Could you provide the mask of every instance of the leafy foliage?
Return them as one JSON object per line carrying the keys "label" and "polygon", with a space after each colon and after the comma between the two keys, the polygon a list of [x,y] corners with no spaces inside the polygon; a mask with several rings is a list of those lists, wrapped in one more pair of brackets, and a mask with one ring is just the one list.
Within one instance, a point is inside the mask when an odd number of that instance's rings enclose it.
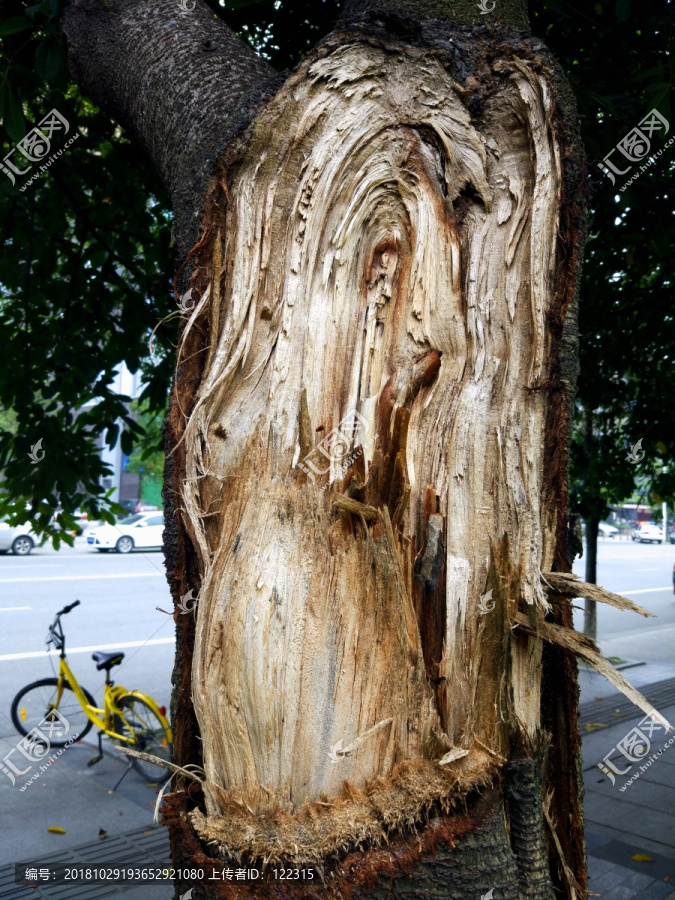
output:
{"label": "leafy foliage", "polygon": [[[0,259],[0,327],[5,338],[0,380],[0,408],[13,418],[9,428],[0,416],[0,515],[9,515],[12,522],[30,520],[37,531],[52,533],[57,543],[63,536],[50,520],[58,504],[67,512],[82,506],[94,518],[114,518],[101,481],[110,472],[99,456],[102,441],[113,447],[120,436],[123,452],[130,453],[143,430],[129,413],[129,399],[114,392],[112,385],[122,362],[132,372],[143,371],[146,385],[143,395],[154,409],[164,409],[172,364],[174,329],[163,326],[156,337],[157,355],[150,356],[147,345],[152,328],[171,310],[170,212],[161,185],[148,163],[114,123],[71,86],[57,29],[64,4],[57,0],[30,7],[18,2],[0,28],[3,38],[1,97],[5,135],[3,158],[30,128],[54,108],[69,122],[69,134],[81,135],[22,193],[21,186],[40,169],[37,162],[14,184],[0,172],[0,218],[3,223]],[[64,137],[56,131],[45,159],[63,147]],[[37,463],[31,462],[29,451],[39,439],[45,456]]]}
{"label": "leafy foliage", "polygon": [[[572,448],[571,489],[573,507],[586,518],[603,519],[610,505],[633,495],[636,478],[651,487],[653,501],[675,499],[673,464],[675,457],[675,423],[670,396],[675,377],[675,311],[671,300],[675,273],[671,248],[675,230],[675,144],[623,191],[624,182],[641,169],[637,163],[613,185],[597,166],[615,145],[655,107],[671,123],[668,138],[675,133],[675,123],[671,109],[671,91],[675,78],[672,53],[673,9],[665,0],[602,2],[582,7],[564,0],[547,0],[533,12],[533,25],[564,66],[577,98],[592,185],[591,204],[593,216],[582,277],[580,299],[580,380]],[[630,450],[641,438],[644,453],[639,464],[631,463]],[[651,154],[665,146],[664,136],[653,133]],[[628,168],[629,162],[617,152],[613,156],[619,168]]]}
{"label": "leafy foliage", "polygon": [[147,401],[140,403],[134,402],[132,406],[133,415],[143,432],[127,462],[126,470],[154,478],[161,478],[163,473],[164,459],[164,448],[163,425],[167,410],[154,411]]}

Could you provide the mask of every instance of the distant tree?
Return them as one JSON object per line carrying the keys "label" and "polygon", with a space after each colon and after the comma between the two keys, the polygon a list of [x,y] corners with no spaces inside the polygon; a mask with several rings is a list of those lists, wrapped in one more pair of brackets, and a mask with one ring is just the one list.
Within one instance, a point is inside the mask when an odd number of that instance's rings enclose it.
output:
{"label": "distant tree", "polygon": [[[577,98],[592,182],[591,223],[580,287],[580,368],[571,453],[570,494],[571,511],[582,515],[586,523],[586,582],[597,582],[597,528],[611,505],[633,494],[636,477],[646,482],[650,502],[674,497],[672,472],[675,459],[675,425],[671,387],[675,381],[675,311],[672,299],[675,273],[672,245],[675,240],[675,145],[671,146],[636,180],[623,190],[626,180],[641,169],[635,164],[613,184],[597,164],[655,106],[670,124],[669,136],[675,135],[675,118],[671,111],[671,92],[675,79],[673,67],[673,8],[663,0],[600,2],[584,7],[561,0],[551,0],[535,7],[534,22],[563,62]],[[595,637],[595,603],[588,600],[585,631]],[[651,149],[644,162],[664,145],[663,138],[653,135]],[[640,440],[641,447],[634,462],[630,451]]]}
{"label": "distant tree", "polygon": [[[120,437],[124,452],[130,453],[141,431],[127,410],[131,398],[117,395],[111,387],[120,361],[132,371],[142,370],[147,386],[142,397],[154,409],[163,409],[172,368],[171,343],[176,334],[175,321],[161,327],[156,336],[156,355],[148,353],[148,340],[155,325],[175,307],[171,292],[170,212],[164,191],[153,169],[108,114],[103,114],[74,87],[68,73],[59,25],[66,3],[52,0],[31,6],[17,0],[3,0],[0,27],[0,111],[3,121],[3,157],[54,108],[66,119],[71,133],[81,137],[22,192],[23,181],[40,170],[37,163],[23,176],[0,170],[0,326],[3,336],[3,357],[0,366],[0,407],[12,412],[13,428],[0,427],[0,514],[18,522],[29,519],[37,531],[54,535],[54,541],[68,540],[51,520],[57,505],[70,512],[81,506],[94,518],[112,519],[110,494],[101,486],[109,471],[100,458],[99,435],[112,448]],[[35,465],[28,454],[39,440],[43,457]],[[62,147],[55,134],[44,160]],[[11,160],[26,159],[17,150]]]}
{"label": "distant tree", "polygon": [[126,470],[140,474],[139,498],[144,499],[144,487],[149,480],[158,485],[161,483],[165,461],[163,427],[167,409],[157,411],[153,410],[147,401],[132,403],[131,408],[133,417],[142,430],[133,450],[127,459]]}

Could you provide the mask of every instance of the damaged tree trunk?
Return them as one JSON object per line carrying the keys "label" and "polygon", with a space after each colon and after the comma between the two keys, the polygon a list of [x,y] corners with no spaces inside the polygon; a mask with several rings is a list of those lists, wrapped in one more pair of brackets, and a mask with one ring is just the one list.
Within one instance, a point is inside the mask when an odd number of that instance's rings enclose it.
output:
{"label": "damaged tree trunk", "polygon": [[[575,294],[583,226],[582,166],[572,99],[556,63],[527,30],[524,1],[503,2],[487,19],[464,0],[403,0],[347,5],[343,21],[283,84],[202,7],[182,18],[159,3],[122,0],[105,10],[91,0],[75,0],[65,26],[74,70],[90,95],[112,108],[155,158],[177,206],[176,237],[195,306],[184,320],[168,432],[166,507],[173,512],[166,546],[175,600],[199,590],[195,615],[179,615],[173,712],[177,764],[203,767],[198,782],[178,775],[167,807],[177,867],[231,863],[324,867],[324,885],[275,888],[276,894],[479,897],[493,888],[495,898],[582,897],[585,881],[570,593],[541,573],[569,572],[566,476],[568,422],[575,375]],[[209,127],[172,151],[188,95]],[[192,897],[244,896],[249,887],[200,883]],[[174,46],[193,61],[188,86],[173,86]],[[198,51],[213,40],[223,59],[224,84]],[[136,86],[114,73],[110,59],[131,56]],[[168,48],[150,62],[144,44]]]}

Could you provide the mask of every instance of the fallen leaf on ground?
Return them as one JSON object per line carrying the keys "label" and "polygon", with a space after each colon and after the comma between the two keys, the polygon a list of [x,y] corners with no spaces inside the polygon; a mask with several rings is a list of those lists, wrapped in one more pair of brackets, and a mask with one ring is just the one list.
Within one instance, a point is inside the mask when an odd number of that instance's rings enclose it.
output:
{"label": "fallen leaf on ground", "polygon": [[652,858],[646,854],[639,853],[638,854],[634,854],[631,858],[636,861],[645,862],[652,862],[654,858]]}
{"label": "fallen leaf on ground", "polygon": [[48,827],[47,830],[48,832],[60,834],[65,834],[67,833],[65,829],[58,827]]}
{"label": "fallen leaf on ground", "polygon": [[99,839],[104,839],[107,835],[107,831],[101,828],[99,831],[98,835]]}

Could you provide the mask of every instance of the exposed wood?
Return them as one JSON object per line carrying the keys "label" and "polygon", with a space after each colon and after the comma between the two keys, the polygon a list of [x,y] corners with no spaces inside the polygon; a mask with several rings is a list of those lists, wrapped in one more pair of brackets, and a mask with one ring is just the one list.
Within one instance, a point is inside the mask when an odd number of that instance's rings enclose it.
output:
{"label": "exposed wood", "polygon": [[456,808],[469,791],[490,785],[496,775],[499,763],[481,750],[475,751],[442,767],[429,761],[407,762],[397,767],[390,779],[375,779],[359,790],[349,783],[336,795],[304,805],[292,815],[282,809],[269,807],[264,816],[257,815],[249,806],[243,794],[237,797],[235,792],[220,794],[225,814],[215,819],[196,811],[189,817],[197,832],[223,860],[263,859],[273,864],[287,863],[293,867],[316,864],[338,858],[342,847],[372,848],[389,842],[399,833],[426,821],[438,810],[447,813]]}
{"label": "exposed wood", "polygon": [[578,576],[571,573],[546,572],[541,574],[545,591],[569,598],[587,598],[610,605],[618,609],[631,611],[647,617],[655,617],[652,613],[625,597],[608,591],[594,584],[587,583],[579,580]]}
{"label": "exposed wood", "polygon": [[[478,117],[467,112],[473,92],[449,78],[443,56],[372,38],[347,44],[337,39],[302,65],[255,123],[239,161],[222,176],[227,205],[208,315],[221,329],[186,429],[187,469],[183,498],[202,569],[192,689],[205,750],[207,816],[217,834],[230,795],[258,814],[277,807],[291,812],[321,796],[338,796],[346,779],[358,786],[391,774],[398,762],[435,759],[482,744],[501,757],[508,754],[510,716],[533,741],[539,725],[541,642],[538,636],[511,635],[507,624],[517,606],[544,612],[548,607],[538,572],[551,567],[557,518],[541,508],[549,340],[546,327],[554,266],[561,177],[549,85],[523,58],[496,63]],[[427,678],[416,582],[431,591],[439,580],[444,584],[442,642],[437,681],[454,687],[438,693]],[[331,765],[331,747],[348,745],[386,718],[392,721],[338,766]],[[491,588],[497,609],[486,619],[477,612],[481,595]],[[188,329],[203,319],[203,303],[192,315]]]}
{"label": "exposed wood", "polygon": [[583,634],[568,628],[540,621],[534,627],[523,613],[518,613],[516,617],[516,627],[526,631],[539,634],[544,640],[570,651],[586,661],[605,677],[637,706],[660,722],[667,731],[673,730],[673,726],[650,704],[648,700],[627,681],[601,653],[594,640]]}

